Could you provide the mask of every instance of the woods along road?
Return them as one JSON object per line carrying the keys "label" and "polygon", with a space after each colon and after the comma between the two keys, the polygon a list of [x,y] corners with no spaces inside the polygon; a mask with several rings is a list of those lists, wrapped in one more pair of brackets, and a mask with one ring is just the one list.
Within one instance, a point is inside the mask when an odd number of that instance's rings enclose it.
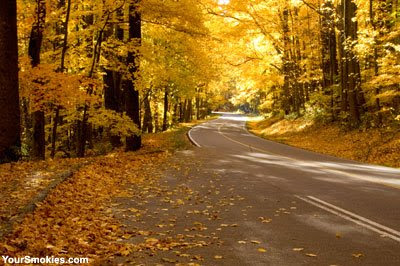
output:
{"label": "woods along road", "polygon": [[[202,158],[206,171],[215,171],[224,176],[224,187],[232,187],[246,199],[244,210],[238,207],[228,215],[227,220],[240,222],[240,229],[225,233],[227,244],[232,246],[223,256],[231,259],[225,264],[249,265],[400,265],[400,170],[392,168],[364,164],[307,151],[262,139],[247,132],[245,125],[246,116],[233,114],[224,114],[219,118],[194,127],[188,134],[197,147],[187,160]],[[237,243],[245,243],[240,239],[261,239],[269,256],[251,252]]]}

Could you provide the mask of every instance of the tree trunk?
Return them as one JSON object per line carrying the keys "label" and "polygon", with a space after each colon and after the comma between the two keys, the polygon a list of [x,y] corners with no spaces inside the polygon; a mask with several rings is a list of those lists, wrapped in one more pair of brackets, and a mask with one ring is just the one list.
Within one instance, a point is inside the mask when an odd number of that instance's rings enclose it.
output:
{"label": "tree trunk", "polygon": [[[126,100],[126,113],[140,130],[140,119],[139,96],[139,92],[135,88],[134,84],[135,74],[139,71],[138,54],[129,50],[127,58],[127,63],[133,65],[129,68],[132,75],[132,78],[126,82],[125,92]],[[135,41],[139,46],[141,42],[141,14],[137,11],[135,6],[132,3],[129,7],[129,41]],[[126,138],[126,151],[134,151],[140,149],[141,145],[141,136],[134,135]],[[136,5],[140,0],[135,0]]]}
{"label": "tree trunk", "polygon": [[[32,26],[28,49],[28,53],[31,59],[32,68],[40,64],[40,55],[43,37],[43,33],[45,24],[46,8],[46,4],[45,0],[36,0],[36,19]],[[43,110],[38,110],[33,113],[33,140],[32,155],[33,159],[44,160],[45,158],[45,116]]]}
{"label": "tree trunk", "polygon": [[283,63],[282,73],[284,76],[284,81],[282,95],[282,109],[284,110],[285,114],[289,114],[290,112],[290,56],[290,49],[289,26],[288,22],[289,18],[289,12],[287,7],[284,8],[282,15],[282,20],[283,40],[284,47],[283,48],[283,55],[282,59]]}
{"label": "tree trunk", "polygon": [[[122,113],[122,87],[121,89],[122,81],[122,74],[118,71],[107,69],[105,69],[104,84],[105,84],[104,95],[105,109],[116,111],[118,113]],[[111,27],[110,33],[104,35],[110,35],[114,34],[114,37],[118,40],[123,41],[124,37],[124,31],[119,24],[116,24]],[[117,135],[110,135],[110,141],[113,147],[119,147],[122,145],[121,138]],[[117,21],[121,22],[123,19],[123,13],[122,9],[117,11],[116,16]]]}
{"label": "tree trunk", "polygon": [[333,85],[336,84],[336,78],[338,74],[338,67],[336,45],[336,37],[334,17],[334,7],[332,1],[325,1],[321,7],[322,16],[321,21],[321,43],[322,47],[321,51],[322,63],[323,81],[322,83],[325,95],[330,95],[330,106],[331,118],[333,122],[336,118],[334,102],[334,94]]}
{"label": "tree trunk", "polygon": [[172,119],[172,124],[175,125],[178,123],[179,119],[179,108],[178,108],[179,106],[177,102],[174,105]]}
{"label": "tree trunk", "polygon": [[[104,77],[104,83],[105,87],[104,92],[104,100],[106,109],[115,111],[119,113],[123,112],[122,111],[121,104],[121,98],[122,90],[121,92],[122,77],[121,73],[111,70],[106,69],[105,71],[106,75]],[[113,147],[119,147],[122,145],[121,138],[117,135],[110,135],[110,141]]]}
{"label": "tree trunk", "polygon": [[[64,29],[64,35],[62,49],[61,53],[60,72],[64,72],[65,68],[65,57],[68,46],[68,31],[70,14],[71,6],[71,0],[68,0],[67,5],[66,14],[66,18],[64,24],[63,31]],[[56,106],[55,115],[53,121],[52,135],[51,152],[51,158],[54,158],[56,152],[56,148],[57,132],[60,115],[60,111],[61,107],[60,106]],[[65,3],[65,1],[60,1],[59,4],[59,8],[63,7]]]}
{"label": "tree trunk", "polygon": [[199,120],[200,120],[200,88],[197,88],[197,93],[195,101],[196,105],[196,119]]}
{"label": "tree trunk", "polygon": [[163,120],[162,131],[166,131],[168,127],[168,109],[169,105],[168,92],[168,87],[166,87],[164,93],[164,103],[163,116]]}
{"label": "tree trunk", "polygon": [[159,117],[158,106],[158,102],[156,102],[158,101],[154,102],[154,119],[155,133],[159,132],[160,130]]}
{"label": "tree trunk", "polygon": [[[352,124],[357,125],[360,121],[360,115],[359,108],[358,95],[360,88],[361,79],[360,77],[359,64],[357,56],[353,53],[353,45],[347,45],[345,50],[346,54],[346,63],[348,66],[349,75],[348,80],[348,98],[350,115]],[[357,41],[357,21],[355,20],[357,7],[355,3],[350,0],[344,0],[345,4],[345,35],[349,40],[353,41]]]}
{"label": "tree trunk", "polygon": [[32,155],[33,159],[45,160],[45,157],[45,116],[43,111],[35,111],[33,114],[33,140]]}
{"label": "tree trunk", "polygon": [[[353,51],[354,45],[357,40],[357,26],[356,15],[357,7],[355,3],[350,0],[341,0],[341,4],[338,6],[340,26],[340,49],[343,54],[341,56],[342,102],[342,110],[347,109],[348,105],[348,110],[351,126],[358,126],[360,122],[360,113],[362,109],[361,103],[363,99],[362,93],[360,89],[361,83],[360,68],[358,58]],[[346,103],[346,107],[343,108],[345,103]],[[343,98],[347,95],[346,99]]]}
{"label": "tree trunk", "polygon": [[192,99],[190,99],[184,102],[187,102],[187,107],[185,109],[185,122],[190,122],[192,119],[192,113],[193,109],[192,104]]}
{"label": "tree trunk", "polygon": [[18,58],[17,29],[16,0],[3,0],[0,6],[0,106],[1,110],[0,115],[0,163],[19,160],[20,155],[20,117],[18,83]]}
{"label": "tree trunk", "polygon": [[144,97],[143,101],[144,109],[143,123],[142,132],[152,133],[153,131],[152,115],[150,101],[150,90]]}
{"label": "tree trunk", "polygon": [[179,103],[179,120],[178,120],[180,123],[184,122],[184,116],[185,112],[186,100],[185,101],[183,104],[181,100]]}

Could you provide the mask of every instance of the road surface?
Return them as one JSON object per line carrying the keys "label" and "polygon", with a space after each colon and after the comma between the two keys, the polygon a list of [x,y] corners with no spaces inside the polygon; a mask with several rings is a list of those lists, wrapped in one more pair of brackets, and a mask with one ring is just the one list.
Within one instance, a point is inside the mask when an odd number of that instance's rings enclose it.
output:
{"label": "road surface", "polygon": [[[231,249],[227,257],[234,257],[231,262],[219,263],[242,265],[400,265],[400,169],[390,168],[364,164],[307,151],[262,139],[251,134],[245,128],[245,116],[231,114],[224,114],[218,119],[210,121],[195,127],[189,133],[191,139],[198,146],[194,152],[194,157],[205,157],[207,170],[219,172],[225,176],[224,182],[240,189],[252,211],[245,215],[263,218],[268,226],[246,218],[239,232],[232,233]],[[252,256],[244,249],[235,245],[237,241],[246,237],[247,241],[252,238],[262,239],[266,244],[267,255],[263,256],[256,254]],[[227,218],[236,221],[243,210],[238,209]]]}

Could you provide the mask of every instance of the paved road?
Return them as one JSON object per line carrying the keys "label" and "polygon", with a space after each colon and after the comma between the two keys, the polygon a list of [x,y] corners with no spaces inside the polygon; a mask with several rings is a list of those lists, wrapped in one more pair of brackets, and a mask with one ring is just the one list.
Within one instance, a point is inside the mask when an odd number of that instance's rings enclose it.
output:
{"label": "paved road", "polygon": [[[391,168],[369,165],[319,154],[265,140],[248,133],[245,127],[245,116],[231,114],[224,114],[218,119],[199,125],[190,131],[190,137],[199,147],[195,149],[194,157],[206,154],[207,170],[217,171],[225,176],[224,183],[240,188],[252,212],[247,216],[265,216],[268,228],[261,223],[246,221],[239,232],[232,235],[233,243],[245,236],[249,239],[254,238],[262,239],[267,245],[268,256],[250,256],[243,249],[232,247],[237,265],[400,265],[400,170]],[[241,214],[239,208],[229,216],[234,222]]]}

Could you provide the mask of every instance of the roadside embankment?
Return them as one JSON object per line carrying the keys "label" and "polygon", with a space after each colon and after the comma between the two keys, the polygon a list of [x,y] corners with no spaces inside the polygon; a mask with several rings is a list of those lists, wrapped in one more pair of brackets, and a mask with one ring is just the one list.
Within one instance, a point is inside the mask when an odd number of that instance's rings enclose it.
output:
{"label": "roadside embankment", "polygon": [[251,119],[247,124],[249,131],[259,136],[270,140],[305,149],[342,158],[354,160],[372,164],[376,164],[394,167],[400,167],[400,131],[392,128],[378,129],[365,129],[347,130],[342,128],[337,124],[318,124],[302,118],[293,120],[289,120],[276,118],[269,118],[261,120]]}

